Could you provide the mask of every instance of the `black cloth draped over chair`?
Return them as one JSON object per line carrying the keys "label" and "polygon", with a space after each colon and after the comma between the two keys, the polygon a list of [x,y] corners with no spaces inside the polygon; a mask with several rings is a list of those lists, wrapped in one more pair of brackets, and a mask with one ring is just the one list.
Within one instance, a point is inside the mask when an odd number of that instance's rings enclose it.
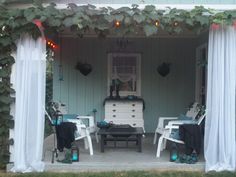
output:
{"label": "black cloth draped over chair", "polygon": [[66,148],[70,149],[71,147],[72,142],[76,141],[75,140],[75,132],[77,129],[75,124],[71,122],[62,122],[61,124],[56,126],[57,143],[57,147],[60,152],[62,152],[64,148]]}
{"label": "black cloth draped over chair", "polygon": [[185,142],[185,150],[187,155],[190,155],[194,150],[198,153],[196,154],[200,154],[202,142],[202,139],[201,126],[200,126],[196,124],[184,124],[179,126],[179,135],[181,140]]}

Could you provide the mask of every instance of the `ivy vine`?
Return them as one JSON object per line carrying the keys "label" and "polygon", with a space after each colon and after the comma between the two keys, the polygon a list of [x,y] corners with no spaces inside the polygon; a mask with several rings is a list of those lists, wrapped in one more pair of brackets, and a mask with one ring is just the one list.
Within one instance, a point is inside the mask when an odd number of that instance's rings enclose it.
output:
{"label": "ivy vine", "polygon": [[[0,161],[1,165],[5,165],[9,160],[9,144],[14,142],[8,139],[9,135],[9,129],[14,126],[13,118],[10,114],[10,105],[14,100],[11,96],[12,91],[10,80],[11,69],[14,59],[11,54],[16,48],[15,43],[22,33],[29,33],[36,38],[40,35],[40,31],[33,21],[37,20],[41,22],[46,36],[54,35],[64,31],[66,29],[70,29],[71,32],[76,35],[81,36],[90,32],[96,32],[98,36],[105,36],[110,34],[114,34],[122,36],[129,35],[144,34],[148,36],[156,35],[160,29],[166,31],[171,34],[176,34],[180,33],[184,30],[192,31],[198,34],[202,31],[208,29],[211,24],[220,25],[235,25],[236,14],[236,10],[218,12],[211,9],[207,9],[202,6],[198,6],[191,10],[171,9],[164,10],[156,9],[155,6],[149,5],[143,9],[139,9],[137,5],[132,5],[132,7],[123,7],[118,9],[114,9],[110,7],[104,7],[99,9],[92,5],[80,6],[73,4],[68,4],[68,7],[64,9],[57,9],[56,4],[54,3],[44,7],[39,3],[28,8],[24,9],[8,8],[3,0],[0,4],[0,123]],[[119,26],[115,24],[119,21]]]}

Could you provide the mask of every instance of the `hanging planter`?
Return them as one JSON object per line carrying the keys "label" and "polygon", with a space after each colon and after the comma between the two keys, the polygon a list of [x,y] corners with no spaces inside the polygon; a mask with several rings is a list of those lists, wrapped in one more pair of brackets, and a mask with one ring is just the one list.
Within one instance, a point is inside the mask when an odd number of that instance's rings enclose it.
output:
{"label": "hanging planter", "polygon": [[92,67],[91,64],[78,62],[75,68],[80,71],[80,73],[84,75],[85,76],[86,76],[92,71]]}
{"label": "hanging planter", "polygon": [[170,63],[167,63],[163,62],[162,64],[157,67],[157,70],[159,74],[163,77],[167,76],[169,74],[170,70]]}

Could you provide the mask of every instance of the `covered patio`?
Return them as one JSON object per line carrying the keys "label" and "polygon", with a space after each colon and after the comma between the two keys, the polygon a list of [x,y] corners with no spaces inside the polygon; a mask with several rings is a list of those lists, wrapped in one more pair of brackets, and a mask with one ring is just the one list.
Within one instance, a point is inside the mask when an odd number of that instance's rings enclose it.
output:
{"label": "covered patio", "polygon": [[[77,171],[98,171],[152,169],[167,169],[180,170],[184,168],[186,170],[195,170],[204,171],[204,163],[203,150],[199,157],[199,161],[195,164],[185,164],[170,162],[170,147],[163,151],[160,158],[156,158],[157,144],[153,145],[153,133],[157,125],[158,117],[163,116],[177,116],[182,113],[186,112],[190,103],[196,100],[204,104],[203,93],[198,92],[201,86],[202,90],[205,83],[202,79],[202,72],[205,71],[205,67],[200,66],[198,62],[205,62],[207,53],[203,53],[196,48],[207,50],[207,41],[208,33],[204,31],[201,35],[197,35],[191,32],[187,32],[177,35],[171,35],[164,31],[160,31],[156,37],[147,38],[142,35],[133,35],[125,37],[118,37],[114,34],[105,38],[98,38],[92,34],[88,34],[81,38],[77,37],[69,31],[61,34],[58,43],[60,50],[56,51],[53,64],[53,100],[58,101],[66,105],[66,112],[70,114],[89,115],[93,115],[93,110],[96,109],[96,123],[105,119],[104,101],[108,96],[109,87],[107,87],[108,57],[108,53],[123,53],[121,54],[137,53],[141,54],[141,96],[145,103],[145,107],[143,111],[144,126],[146,132],[143,141],[143,149],[142,153],[138,153],[134,145],[130,143],[128,148],[111,148],[105,149],[105,153],[100,153],[100,145],[93,139],[93,145],[94,155],[90,156],[88,150],[84,150],[83,141],[79,143],[80,151],[80,161],[71,164],[51,163],[51,153],[53,142],[52,136],[48,137],[44,140],[44,151],[47,149],[44,160],[46,163],[46,170],[51,171],[66,171],[70,170]],[[89,74],[85,76],[75,69],[77,62],[90,63],[93,69]],[[161,76],[156,68],[164,62],[171,64],[170,73],[165,77]],[[59,159],[63,157],[64,153],[61,153]],[[181,153],[184,153],[183,146]],[[113,142],[109,144],[113,147]],[[120,146],[125,146],[124,143]]]}

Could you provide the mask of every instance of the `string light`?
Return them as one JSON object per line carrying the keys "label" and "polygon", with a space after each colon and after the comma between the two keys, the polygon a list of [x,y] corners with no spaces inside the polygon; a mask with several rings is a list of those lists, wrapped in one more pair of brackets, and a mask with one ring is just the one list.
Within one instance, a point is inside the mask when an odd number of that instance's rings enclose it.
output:
{"label": "string light", "polygon": [[119,21],[117,21],[116,20],[115,25],[117,28],[121,26],[121,22]]}
{"label": "string light", "polygon": [[53,41],[49,40],[47,40],[47,44],[49,48],[54,49],[58,48],[57,47],[57,46]]}
{"label": "string light", "polygon": [[155,21],[155,26],[158,27],[159,27],[160,23],[160,21],[158,20]]}
{"label": "string light", "polygon": [[174,27],[177,27],[179,24],[176,20],[173,24]]}

